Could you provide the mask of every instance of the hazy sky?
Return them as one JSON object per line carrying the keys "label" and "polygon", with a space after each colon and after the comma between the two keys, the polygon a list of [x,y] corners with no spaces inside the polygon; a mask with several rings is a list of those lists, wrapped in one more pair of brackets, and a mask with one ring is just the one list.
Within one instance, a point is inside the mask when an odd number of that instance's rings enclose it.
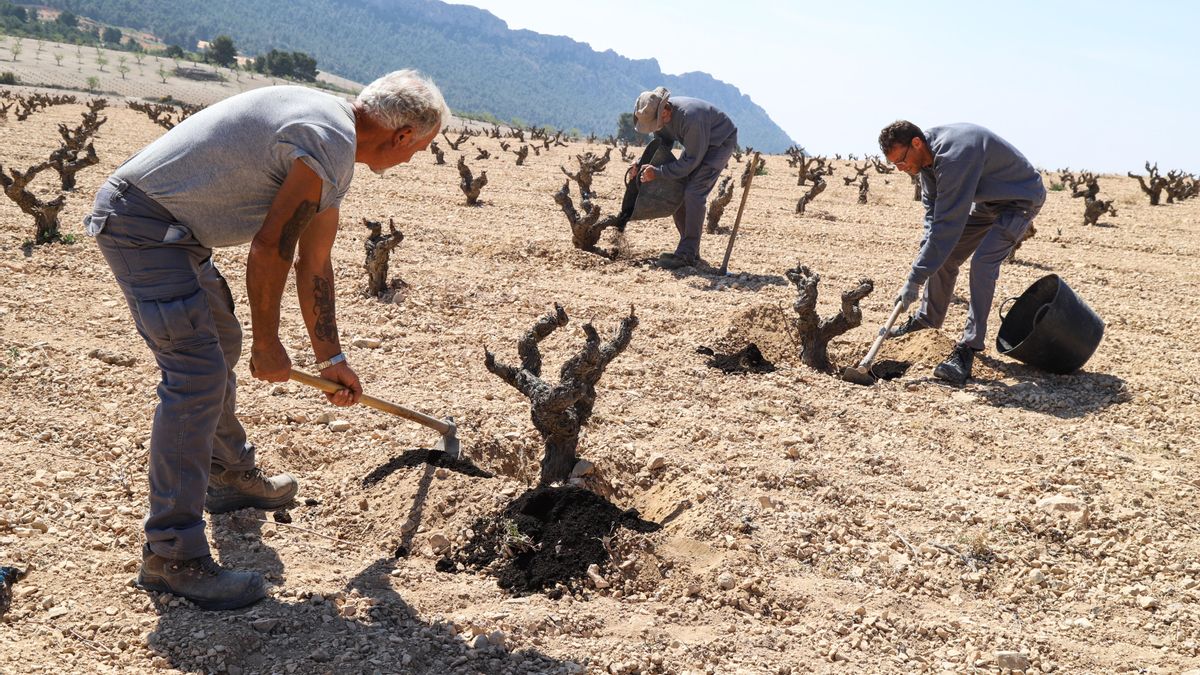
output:
{"label": "hazy sky", "polygon": [[964,120],[986,125],[1015,144],[1036,165],[1050,169],[1068,166],[1108,172],[1139,170],[1146,159],[1158,161],[1160,169],[1179,168],[1200,173],[1200,3],[1187,1],[1091,2],[848,1],[812,3],[781,0],[651,1],[472,0],[468,3],[492,12],[513,28],[565,36],[632,58],[656,58],[665,73],[704,71],[736,86],[762,107],[789,135],[814,153],[875,152],[878,130],[896,118],[906,118],[923,127]]}

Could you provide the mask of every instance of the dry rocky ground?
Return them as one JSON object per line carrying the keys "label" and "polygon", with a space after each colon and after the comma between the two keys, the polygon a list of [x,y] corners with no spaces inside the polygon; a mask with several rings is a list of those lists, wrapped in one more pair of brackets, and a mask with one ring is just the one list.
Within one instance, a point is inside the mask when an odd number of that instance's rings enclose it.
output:
{"label": "dry rocky ground", "polygon": [[[1186,671],[1200,667],[1200,529],[1195,518],[1200,360],[1192,346],[1200,326],[1200,201],[1152,208],[1127,177],[1102,176],[1103,195],[1115,197],[1120,216],[1085,229],[1080,201],[1053,190],[1037,224],[1039,232],[1002,271],[997,297],[1014,296],[1047,272],[1060,273],[1108,324],[1104,342],[1081,373],[1048,376],[988,351],[967,387],[947,388],[928,377],[964,321],[965,305],[956,301],[945,332],[926,332],[887,344],[883,356],[918,362],[904,377],[867,388],[804,368],[784,327],[795,292],[782,273],[800,260],[822,274],[822,312],[836,312],[838,294],[866,275],[879,287],[863,304],[866,323],[833,343],[833,358],[846,366],[864,353],[916,249],[921,217],[906,176],[874,176],[868,205],[836,176],[803,218],[792,213],[801,189],[783,157],[767,157],[767,175],[757,178],[730,265],[736,276],[666,272],[644,262],[675,242],[669,221],[631,223],[626,257],[612,262],[571,248],[566,220],[551,199],[573,154],[598,147],[556,148],[520,166],[491,139],[472,139],[467,160],[490,177],[479,207],[464,207],[452,151],[442,167],[426,152],[382,179],[362,170],[344,207],[335,254],[343,344],[370,393],[457,420],[465,454],[494,479],[391,460],[437,440],[430,431],[366,408],[332,409],[314,389],[254,381],[241,363],[241,413],[266,469],[292,471],[302,484],[290,527],[254,510],[211,518],[213,553],[226,564],[265,571],[273,585],[269,599],[241,611],[212,613],[134,589],[146,499],[146,446],[158,375],[105,264],[79,224],[106,174],[162,131],[138,113],[114,105],[96,143],[102,164],[84,172],[62,218],[75,243],[23,248],[34,225],[6,199],[0,206],[0,563],[29,568],[0,627],[0,672],[418,673],[728,673],[997,671],[1093,673]],[[542,344],[549,374],[583,342],[579,325],[591,318],[608,335],[633,305],[641,321],[630,346],[605,374],[580,453],[597,465],[589,483],[663,528],[647,535],[619,531],[610,543],[618,559],[600,569],[607,589],[586,581],[556,600],[540,594],[512,598],[483,573],[438,573],[432,544],[462,547],[474,519],[498,512],[534,480],[540,446],[525,399],[483,368],[484,346],[514,362],[516,339],[556,302],[564,303],[573,321]],[[393,303],[363,298],[363,218],[392,219],[406,235],[391,264],[403,284]],[[83,105],[65,105],[0,125],[0,163],[24,168],[56,145],[56,123],[78,120]],[[773,374],[730,376],[705,366],[696,346],[736,349],[753,339],[779,368]],[[285,296],[283,339],[298,365],[312,364],[294,297]],[[243,248],[215,252],[246,321]],[[606,214],[618,208],[620,171],[618,160],[595,180]],[[706,234],[703,255],[719,263],[727,237]],[[471,162],[479,145],[500,157]]]}

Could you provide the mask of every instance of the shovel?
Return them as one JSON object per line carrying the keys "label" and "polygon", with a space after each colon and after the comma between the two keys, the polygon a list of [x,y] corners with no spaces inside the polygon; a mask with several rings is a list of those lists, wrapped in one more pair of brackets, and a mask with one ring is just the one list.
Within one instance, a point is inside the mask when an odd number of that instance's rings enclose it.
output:
{"label": "shovel", "polygon": [[904,307],[898,301],[888,320],[866,355],[857,367],[847,367],[842,374],[842,380],[866,386],[873,385],[877,379],[870,369],[884,340]]}
{"label": "shovel", "polygon": [[[456,435],[456,426],[452,418],[448,417],[443,421],[409,408],[364,394],[360,398],[359,403],[398,416],[425,426],[440,433],[441,437],[434,449],[442,451],[449,457],[456,458],[460,457],[460,445]],[[321,390],[327,393],[334,393],[345,388],[340,384],[293,369],[290,372],[290,379]]]}

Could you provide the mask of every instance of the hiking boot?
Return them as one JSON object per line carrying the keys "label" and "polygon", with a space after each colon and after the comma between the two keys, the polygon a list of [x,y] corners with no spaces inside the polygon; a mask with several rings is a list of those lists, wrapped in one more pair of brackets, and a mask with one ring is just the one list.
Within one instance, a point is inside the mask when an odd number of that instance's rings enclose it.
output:
{"label": "hiking boot", "polygon": [[888,335],[893,338],[898,337],[929,328],[931,327],[918,319],[916,315],[912,315],[907,318],[905,322],[899,325],[894,327],[889,331]]}
{"label": "hiking boot", "polygon": [[224,569],[208,555],[188,560],[175,560],[155,555],[147,546],[143,546],[143,562],[137,578],[137,585],[144,590],[169,593],[186,598],[205,610],[224,610],[240,608],[258,601],[266,596],[266,583],[258,572],[241,572]]}
{"label": "hiking boot", "polygon": [[245,471],[230,471],[214,466],[210,473],[205,505],[206,510],[210,513],[217,514],[245,508],[256,508],[264,510],[276,509],[290,503],[298,491],[298,484],[295,478],[286,473],[267,478],[258,467]]}
{"label": "hiking boot", "polygon": [[956,385],[963,385],[971,377],[971,373],[974,354],[974,350],[965,344],[957,344],[949,357],[934,369],[933,376]]}
{"label": "hiking boot", "polygon": [[662,253],[658,259],[658,266],[664,269],[673,270],[696,265],[697,259],[692,256],[681,255],[673,253]]}

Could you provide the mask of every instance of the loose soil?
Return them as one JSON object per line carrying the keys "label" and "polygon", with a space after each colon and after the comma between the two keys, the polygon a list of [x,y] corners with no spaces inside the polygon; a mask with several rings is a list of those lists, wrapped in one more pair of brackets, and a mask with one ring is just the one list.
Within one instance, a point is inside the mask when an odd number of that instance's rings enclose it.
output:
{"label": "loose soil", "polygon": [[[453,153],[442,167],[426,152],[382,178],[360,170],[344,202],[333,254],[342,345],[368,392],[456,419],[465,459],[494,478],[473,475],[411,451],[432,441],[428,429],[363,408],[331,409],[323,395],[299,384],[259,382],[237,363],[239,412],[265,471],[293,473],[301,485],[290,525],[251,510],[211,517],[206,532],[221,563],[264,573],[270,597],[242,611],[207,613],[171,596],[146,594],[129,585],[139,565],[147,500],[147,444],[159,376],[110,271],[80,225],[97,188],[118,164],[163,132],[144,116],[114,105],[95,145],[102,163],[82,172],[61,218],[76,243],[24,248],[33,220],[0,199],[0,564],[28,568],[0,625],[0,672],[385,673],[598,673],[995,672],[1000,652],[1018,652],[1032,671],[1073,673],[1184,672],[1200,667],[1200,465],[1195,461],[1200,428],[1200,199],[1151,208],[1131,178],[1101,175],[1101,197],[1115,199],[1120,215],[1103,228],[1081,226],[1082,205],[1065,191],[1050,191],[1033,237],[1001,271],[996,298],[1016,296],[1046,272],[1059,272],[1106,323],[1105,340],[1080,373],[1051,376],[994,353],[995,315],[973,379],[961,388],[942,386],[929,371],[948,354],[965,321],[966,304],[953,302],[944,328],[885,342],[880,359],[913,363],[904,375],[865,388],[801,366],[786,327],[796,291],[781,275],[801,260],[822,275],[820,314],[836,313],[840,291],[869,276],[880,289],[862,302],[863,324],[830,343],[836,366],[854,365],[866,353],[917,250],[923,218],[907,177],[874,176],[868,205],[835,179],[815,205],[837,220],[795,216],[796,176],[783,157],[766,157],[768,174],[755,178],[727,276],[670,273],[638,262],[675,248],[677,233],[669,219],[631,223],[624,255],[614,261],[573,249],[565,220],[552,198],[573,155],[604,148],[576,142],[515,166],[513,155],[478,162],[490,179],[481,208],[463,207]],[[602,588],[577,578],[556,601],[542,591],[516,597],[485,572],[438,573],[432,541],[448,541],[452,558],[470,544],[478,520],[493,520],[536,483],[542,443],[530,421],[528,400],[484,369],[483,349],[514,354],[516,339],[558,300],[574,319],[544,343],[544,355],[574,354],[586,319],[608,335],[633,306],[642,322],[630,346],[606,371],[579,453],[596,467],[586,479],[619,510],[635,509],[660,531],[616,530]],[[0,125],[0,162],[23,170],[58,146],[58,123],[77,124],[84,106],[67,104]],[[405,235],[390,264],[410,285],[390,303],[364,297],[362,218],[392,218]],[[752,377],[729,377],[698,359],[696,344],[730,354],[753,342],[777,370]],[[281,336],[298,368],[314,362],[291,285],[281,312]],[[215,251],[250,339],[244,247]],[[612,167],[593,182],[605,214],[616,213],[624,186]],[[704,235],[702,257],[721,260],[727,237]],[[472,138],[463,150],[499,153],[497,139]],[[56,195],[53,172],[33,188],[47,198]],[[334,432],[325,412],[350,424]],[[355,336],[379,347],[353,347]]]}
{"label": "loose soil", "polygon": [[499,587],[517,595],[552,589],[551,597],[560,597],[565,590],[585,578],[589,565],[606,565],[610,560],[609,549],[620,528],[642,533],[656,532],[660,528],[657,524],[640,519],[636,510],[622,510],[595,493],[575,486],[536,488],[526,492],[496,516],[479,520],[471,528],[473,534],[469,542],[454,556],[441,559],[437,564],[438,571],[453,571],[461,565],[465,569],[483,570],[495,577]]}
{"label": "loose soil", "polygon": [[712,357],[705,362],[711,367],[716,368],[728,374],[761,373],[773,372],[776,368],[773,364],[766,360],[756,344],[751,343],[731,354],[719,354],[707,347],[699,347],[696,352]]}

